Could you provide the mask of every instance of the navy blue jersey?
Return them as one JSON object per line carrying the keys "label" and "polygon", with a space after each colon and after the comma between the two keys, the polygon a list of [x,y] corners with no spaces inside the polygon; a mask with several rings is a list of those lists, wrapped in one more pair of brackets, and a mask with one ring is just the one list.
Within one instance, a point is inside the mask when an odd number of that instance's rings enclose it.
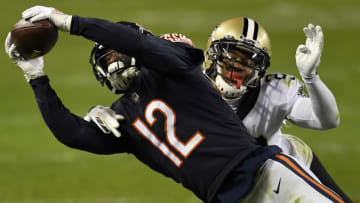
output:
{"label": "navy blue jersey", "polygon": [[[41,77],[31,81],[39,107],[46,123],[58,140],[71,147],[95,153],[104,154],[120,153],[125,152],[133,154],[141,161],[154,170],[179,182],[192,191],[201,199],[206,202],[217,202],[216,195],[230,173],[249,157],[253,157],[251,170],[255,171],[267,157],[272,156],[279,151],[270,150],[267,154],[266,149],[256,144],[253,138],[247,134],[246,130],[241,121],[202,72],[200,66],[203,61],[202,51],[181,43],[175,43],[153,36],[144,36],[125,26],[98,19],[82,18],[74,15],[70,33],[83,36],[120,52],[134,57],[144,65],[134,83],[131,93],[125,95],[111,105],[116,112],[125,116],[126,120],[121,123],[120,130],[123,135],[119,138],[112,136],[104,136],[100,130],[94,125],[73,114],[65,108],[49,84],[47,76]],[[256,159],[255,151],[262,151],[262,159]]]}

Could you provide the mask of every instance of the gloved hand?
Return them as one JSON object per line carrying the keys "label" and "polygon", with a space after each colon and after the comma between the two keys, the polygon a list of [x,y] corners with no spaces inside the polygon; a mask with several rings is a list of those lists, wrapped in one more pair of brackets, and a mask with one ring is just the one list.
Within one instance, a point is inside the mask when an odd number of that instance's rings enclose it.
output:
{"label": "gloved hand", "polygon": [[84,118],[86,121],[91,122],[91,121],[95,123],[104,133],[108,134],[113,133],[116,137],[120,137],[122,135],[121,134],[117,129],[120,125],[118,121],[125,120],[124,116],[118,114],[113,110],[108,107],[100,106],[102,105],[98,105],[94,107],[93,107]]}
{"label": "gloved hand", "polygon": [[318,24],[315,28],[315,26],[309,23],[308,27],[304,27],[304,32],[306,36],[306,45],[300,44],[302,45],[299,45],[296,51],[296,64],[298,68],[303,79],[310,79],[315,77],[316,75],[316,70],[320,64],[320,59],[323,47],[324,39],[323,33],[321,28]]}
{"label": "gloved hand", "polygon": [[5,41],[5,50],[6,52],[13,61],[19,68],[23,70],[24,74],[25,77],[28,82],[31,80],[44,75],[43,69],[44,65],[44,61],[42,56],[33,59],[27,60],[20,56],[21,55],[17,52],[16,47],[11,41],[11,33],[9,32]]}
{"label": "gloved hand", "polygon": [[64,31],[70,31],[72,16],[70,15],[65,14],[59,11],[54,8],[50,7],[39,6],[35,6],[25,10],[22,14],[22,18],[27,19],[28,19],[32,22],[39,21],[39,20],[48,19],[57,27],[61,30]]}

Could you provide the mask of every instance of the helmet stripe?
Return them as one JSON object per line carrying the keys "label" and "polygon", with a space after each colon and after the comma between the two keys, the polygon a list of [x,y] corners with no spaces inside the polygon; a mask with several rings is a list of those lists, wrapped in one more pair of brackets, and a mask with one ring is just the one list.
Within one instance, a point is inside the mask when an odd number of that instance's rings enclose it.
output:
{"label": "helmet stripe", "polygon": [[245,38],[247,37],[248,27],[248,19],[246,18],[244,18],[244,23],[243,27],[244,25],[243,32],[244,33],[242,33]]}
{"label": "helmet stripe", "polygon": [[258,24],[255,20],[254,23],[255,23],[254,32],[253,39],[256,40],[257,40],[258,34]]}
{"label": "helmet stripe", "polygon": [[247,33],[246,38],[251,38],[249,39],[255,40],[254,36],[256,36],[254,35],[258,33],[255,33],[255,29],[256,25],[255,21],[251,19],[247,19],[248,21],[248,29]]}

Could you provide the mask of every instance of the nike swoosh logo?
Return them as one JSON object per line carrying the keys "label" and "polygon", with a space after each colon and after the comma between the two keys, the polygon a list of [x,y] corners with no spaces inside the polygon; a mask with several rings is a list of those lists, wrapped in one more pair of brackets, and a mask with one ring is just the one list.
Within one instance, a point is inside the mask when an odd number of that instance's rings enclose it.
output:
{"label": "nike swoosh logo", "polygon": [[277,194],[278,194],[280,189],[281,179],[280,177],[277,188],[278,189],[272,191]]}

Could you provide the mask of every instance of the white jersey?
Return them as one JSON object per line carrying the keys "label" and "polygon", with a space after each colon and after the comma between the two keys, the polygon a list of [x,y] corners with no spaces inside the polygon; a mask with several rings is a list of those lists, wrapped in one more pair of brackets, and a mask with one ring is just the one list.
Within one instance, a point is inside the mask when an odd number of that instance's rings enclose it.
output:
{"label": "white jersey", "polygon": [[268,74],[262,78],[260,92],[255,105],[243,120],[244,123],[248,131],[253,137],[258,137],[262,136],[266,138],[269,144],[276,144],[279,142],[279,138],[281,134],[281,127],[286,116],[289,114],[296,100],[304,96],[303,93],[303,84],[293,76],[280,73],[276,73],[272,74]]}
{"label": "white jersey", "polygon": [[[291,155],[295,157],[309,167],[312,160],[312,151],[304,142],[295,136],[285,135],[281,132],[281,128],[285,119],[290,112],[296,100],[304,97],[303,89],[304,87],[302,83],[293,76],[281,73],[275,73],[273,74],[268,74],[261,79],[261,86],[259,94],[255,104],[243,120],[243,122],[250,134],[255,138],[262,137],[266,138],[268,145],[278,145],[283,151],[283,153]],[[230,105],[238,106],[238,104],[231,103],[231,101],[227,100]]]}
{"label": "white jersey", "polygon": [[[245,95],[240,99],[225,99],[228,103],[242,120],[249,133],[255,138],[264,137],[269,145],[277,145],[283,150],[283,154],[291,156],[277,155],[273,158],[267,160],[259,170],[256,177],[256,183],[250,194],[240,202],[295,202],[301,200],[301,202],[344,202],[339,197],[326,187],[319,184],[311,184],[319,181],[310,169],[313,156],[311,148],[300,139],[295,136],[282,133],[281,128],[286,119],[300,126],[309,128],[320,129],[325,128],[316,121],[317,116],[313,116],[315,111],[321,108],[315,109],[313,107],[314,102],[303,93],[304,86],[302,82],[290,75],[279,73],[268,74],[261,79],[261,86],[257,88]],[[332,107],[337,113],[336,103],[331,94],[323,83],[317,78],[317,84],[319,94],[313,94],[322,98],[326,98],[320,106]],[[291,172],[292,165],[298,167],[294,172]],[[306,178],[300,176],[305,173]],[[309,182],[309,178],[315,179]],[[284,159],[277,159],[282,156]],[[330,117],[326,114],[325,118]],[[322,121],[326,120],[322,117]],[[287,157],[288,161],[284,161]]]}

